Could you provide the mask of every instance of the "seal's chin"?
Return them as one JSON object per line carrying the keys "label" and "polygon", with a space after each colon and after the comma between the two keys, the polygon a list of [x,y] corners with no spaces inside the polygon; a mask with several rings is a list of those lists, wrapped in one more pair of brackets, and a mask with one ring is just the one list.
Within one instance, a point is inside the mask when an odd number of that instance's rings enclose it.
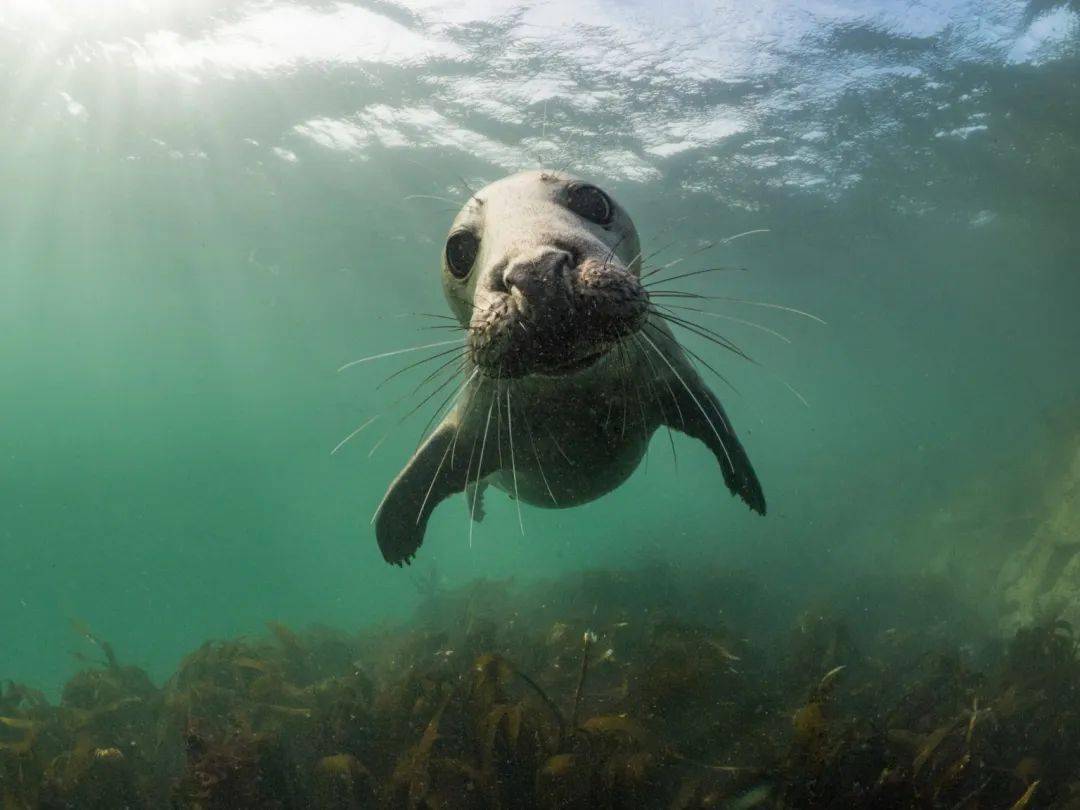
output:
{"label": "seal's chin", "polygon": [[612,349],[638,331],[647,320],[649,298],[639,282],[627,269],[589,258],[576,266],[564,268],[561,278],[526,277],[506,290],[490,290],[479,306],[474,306],[469,328],[469,355],[485,376],[504,379],[528,377],[565,377],[585,372],[603,362]]}
{"label": "seal's chin", "polygon": [[556,377],[569,376],[587,369],[595,365],[610,352],[612,347],[608,346],[567,361],[563,363],[540,369],[535,369],[532,373],[538,375]]}
{"label": "seal's chin", "polygon": [[589,370],[605,362],[619,343],[619,339],[587,347],[571,354],[555,355],[551,352],[532,352],[510,351],[492,363],[478,363],[481,373],[489,377],[507,379],[534,377],[559,378],[569,377]]}

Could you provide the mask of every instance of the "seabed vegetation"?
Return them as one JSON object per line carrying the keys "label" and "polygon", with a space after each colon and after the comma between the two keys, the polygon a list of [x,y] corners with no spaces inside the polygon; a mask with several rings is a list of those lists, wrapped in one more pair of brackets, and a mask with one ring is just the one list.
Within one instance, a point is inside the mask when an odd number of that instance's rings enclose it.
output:
{"label": "seabed vegetation", "polygon": [[424,602],[411,620],[351,635],[317,627],[299,633],[272,622],[265,637],[208,642],[185,658],[161,688],[86,628],[81,630],[99,656],[68,682],[55,703],[31,687],[8,682],[0,690],[0,808],[651,808],[1080,808],[1080,661],[1072,628],[1062,622],[1026,627],[1006,642],[972,635],[948,616],[940,583],[905,584],[894,614],[911,620],[895,627],[832,600],[774,621],[777,599],[749,577],[705,571],[681,574],[659,565],[636,570],[596,572],[527,586],[485,580],[451,591],[426,580]]}

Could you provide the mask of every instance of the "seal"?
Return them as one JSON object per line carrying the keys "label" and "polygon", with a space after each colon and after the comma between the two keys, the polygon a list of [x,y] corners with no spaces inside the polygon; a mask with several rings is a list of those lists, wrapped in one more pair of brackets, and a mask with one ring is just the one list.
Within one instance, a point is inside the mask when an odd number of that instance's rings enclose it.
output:
{"label": "seal", "polygon": [[716,455],[726,487],[760,515],[767,511],[761,485],[722,405],[692,365],[641,280],[642,265],[638,234],[629,215],[601,188],[561,172],[531,170],[496,181],[475,194],[456,216],[444,246],[441,275],[446,299],[464,334],[461,356],[464,378],[445,415],[390,485],[373,519],[379,548],[389,564],[409,564],[422,543],[434,507],[453,494],[466,491],[475,518],[481,488],[490,483],[521,502],[559,509],[588,502],[614,490],[635,471],[654,432],[663,425],[702,441]]}

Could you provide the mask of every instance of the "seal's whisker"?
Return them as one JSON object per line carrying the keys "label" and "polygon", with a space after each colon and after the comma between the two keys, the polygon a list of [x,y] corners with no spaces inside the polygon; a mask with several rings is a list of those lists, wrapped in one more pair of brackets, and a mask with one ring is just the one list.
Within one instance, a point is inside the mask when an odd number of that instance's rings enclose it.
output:
{"label": "seal's whisker", "polygon": [[418,394],[422,387],[443,371],[447,366],[460,361],[460,367],[453,370],[452,374],[463,372],[468,368],[468,353],[467,351],[454,356],[445,362],[419,382],[407,396],[412,396]]}
{"label": "seal's whisker", "polygon": [[624,233],[619,238],[612,247],[604,262],[604,267],[606,268],[615,254],[619,246],[625,239],[628,234]]}
{"label": "seal's whisker", "polygon": [[624,344],[620,341],[619,347],[623,362],[625,384],[624,393],[624,430],[625,428],[625,410],[630,407],[630,394],[633,393],[634,385],[634,381],[631,366]]}
{"label": "seal's whisker", "polygon": [[[692,400],[697,406],[716,437],[723,451],[729,467],[733,475],[736,474],[736,470],[723,438],[698,398],[675,367],[660,350],[648,335],[642,334],[643,338],[663,361],[682,385]],[[726,425],[725,429],[730,430]]]}
{"label": "seal's whisker", "polygon": [[760,307],[780,310],[801,316],[827,326],[827,322],[818,316],[802,310],[783,305],[773,303],[754,300],[730,297],[716,297],[717,300],[734,303],[738,303]]}
{"label": "seal's whisker", "polygon": [[[756,361],[750,360],[756,365],[787,388],[805,407],[810,408],[809,403],[802,394],[789,383],[769,368]],[[725,377],[721,374],[706,361],[691,349],[683,344],[678,344],[682,350],[689,354],[698,362],[702,364],[728,385],[732,390],[741,396],[741,392]],[[668,320],[662,313],[654,312],[659,317]],[[698,335],[707,339],[706,335]]]}
{"label": "seal's whisker", "polygon": [[450,445],[447,444],[433,475],[417,513],[415,521],[415,525],[419,525],[426,505],[448,455],[450,450]]}
{"label": "seal's whisker", "polygon": [[701,247],[683,256],[668,262],[653,269],[642,275],[641,280],[669,268],[675,266],[716,246],[717,242],[709,242]]}
{"label": "seal's whisker", "polygon": [[559,453],[570,466],[576,466],[575,462],[570,458],[560,444],[549,426],[547,426],[547,431],[549,436]]}
{"label": "seal's whisker", "polygon": [[[688,216],[684,216],[673,219],[669,219],[664,227],[654,233],[650,239],[650,242],[668,234],[674,230],[676,226],[681,224],[687,220]],[[685,240],[675,239],[664,244],[647,255],[642,260],[643,265],[656,256]],[[630,264],[642,257],[644,251],[642,250],[631,260]]]}
{"label": "seal's whisker", "polygon": [[[476,448],[479,442],[479,433],[477,430],[474,435],[466,470],[465,478],[466,488],[465,486],[466,502],[468,506],[468,482],[472,467],[472,463],[475,456]],[[472,514],[470,511],[470,519],[472,519]]]}
{"label": "seal's whisker", "polygon": [[724,336],[708,328],[691,321],[669,313],[664,313],[654,308],[649,311],[656,316],[668,322],[681,327],[707,340],[716,344],[756,365],[760,365],[756,361],[735,344]]}
{"label": "seal's whisker", "polygon": [[334,455],[348,442],[378,419],[379,419],[382,414],[377,414],[370,417],[338,443],[329,454]]}
{"label": "seal's whisker", "polygon": [[450,375],[448,378],[427,395],[415,406],[400,419],[398,424],[401,424],[415,413],[454,380],[454,375]]}
{"label": "seal's whisker", "polygon": [[[476,387],[469,395],[467,402],[455,428],[453,441],[451,447],[451,469],[454,469],[456,465],[455,461],[456,449],[462,426],[471,411],[473,403],[476,397],[486,381],[486,377],[481,375]],[[479,374],[479,368],[477,367],[474,372],[466,382],[466,386],[474,380]],[[468,478],[468,467],[466,473],[466,482]],[[469,465],[471,468],[471,455]]]}
{"label": "seal's whisker", "polygon": [[458,201],[450,198],[438,195],[418,194],[410,194],[403,197],[403,201],[408,201],[421,199],[432,200],[450,203],[455,206],[454,210],[457,210]]}
{"label": "seal's whisker", "polygon": [[[654,377],[659,377],[664,383],[668,391],[680,420],[680,424],[685,428],[685,418],[674,392],[666,378],[660,375],[657,375],[656,370],[649,355],[641,345],[637,333],[633,336],[638,343],[639,350],[646,360]],[[663,334],[661,330],[657,330],[659,334]]]}
{"label": "seal's whisker", "polygon": [[650,298],[663,297],[672,297],[696,299],[709,300],[715,300],[715,297],[699,293],[694,293],[689,291],[673,290],[668,291],[660,290],[648,293]]}
{"label": "seal's whisker", "polygon": [[[625,356],[620,353],[620,359],[622,363],[624,373],[620,375],[621,380],[620,391],[621,408],[622,412],[622,424],[620,433],[620,437],[625,437],[627,418],[627,409],[628,391],[630,372],[626,364]],[[619,343],[617,347],[621,348],[623,344]]]}
{"label": "seal's whisker", "polygon": [[698,334],[712,338],[725,348],[751,362],[755,362],[741,348],[725,335],[711,328],[692,320],[688,317],[678,315],[671,311],[664,304],[657,304],[649,307],[649,312],[671,323],[698,330]]}
{"label": "seal's whisker", "polygon": [[[377,419],[381,418],[391,412],[407,399],[417,393],[423,384],[460,358],[454,357],[426,378],[411,392],[398,397],[393,403],[378,414],[370,418],[343,440],[331,451],[331,455],[335,454],[349,441],[365,429]],[[367,455],[369,459],[378,447],[388,438],[390,430],[383,434],[369,451]],[[452,372],[447,381],[431,394],[437,394],[439,390],[452,380],[455,374],[463,370],[467,367],[463,365],[457,370]],[[399,420],[398,425],[403,422],[417,409],[414,409]]]}
{"label": "seal's whisker", "polygon": [[[421,433],[421,437],[417,445],[418,448],[427,436],[432,425],[441,413],[444,418],[454,406],[466,387],[478,371],[477,369],[458,389],[452,391],[440,404],[433,412]],[[457,374],[464,370],[466,366],[462,366],[462,368],[455,371],[445,383],[440,388],[444,386],[455,378]]]}
{"label": "seal's whisker", "polygon": [[531,423],[528,413],[528,407],[523,412],[523,413],[528,434],[539,473],[553,504],[558,508],[558,502],[550,486],[550,484],[544,471],[542,465],[531,427]]}
{"label": "seal's whisker", "polygon": [[631,262],[631,263],[641,257],[643,266],[648,261],[663,252],[669,249],[679,242],[681,240],[674,240],[663,245],[646,256],[642,257],[643,250],[638,253]]}
{"label": "seal's whisker", "polygon": [[455,175],[459,181],[465,188],[469,193],[469,200],[476,199],[482,205],[482,201],[476,198],[476,192],[470,184],[466,181],[462,175]]}
{"label": "seal's whisker", "polygon": [[483,466],[483,461],[485,454],[487,437],[491,419],[494,404],[498,394],[498,388],[496,384],[490,403],[481,446],[480,456],[478,460],[472,503],[470,513],[469,536],[469,548],[472,548],[473,531],[475,524],[475,514],[477,502],[480,491],[480,479]]}
{"label": "seal's whisker", "polygon": [[724,238],[719,241],[719,244],[728,244],[744,237],[761,233],[767,233],[771,230],[767,228],[760,228],[746,231]]}
{"label": "seal's whisker", "polygon": [[457,343],[465,343],[466,337],[461,337],[450,340],[442,341],[416,346],[381,353],[358,359],[347,363],[338,368],[337,371],[340,372],[357,365],[375,360],[421,350],[446,346]]}
{"label": "seal's whisker", "polygon": [[[641,279],[646,278],[712,248],[717,245],[725,245],[744,237],[755,234],[769,232],[769,229],[755,229],[743,232],[709,243],[697,250],[666,264],[650,270],[642,275]],[[672,243],[646,257],[646,261],[671,246]]]}
{"label": "seal's whisker", "polygon": [[556,174],[562,174],[569,170],[571,167],[576,165],[576,162],[572,155],[568,153],[575,140],[575,132],[570,132],[567,137],[565,145],[566,153],[565,159],[561,165],[555,170]]}
{"label": "seal's whisker", "polygon": [[776,376],[776,379],[790,391],[805,407],[809,408],[810,404],[801,393],[790,384],[782,378]]}
{"label": "seal's whisker", "polygon": [[662,305],[666,309],[684,310],[694,312],[711,317],[722,319],[752,327],[760,330],[776,337],[786,343],[791,344],[792,340],[785,335],[762,324],[755,322],[720,313],[713,312],[693,307],[672,304]]}
{"label": "seal's whisker", "polygon": [[[621,435],[625,435],[625,408],[626,374],[621,372],[618,376],[619,391],[617,399],[621,406],[622,414],[622,426]],[[610,419],[610,414],[616,400],[616,397],[609,397],[608,420]],[[622,357],[617,352],[612,362],[622,365]]]}
{"label": "seal's whisker", "polygon": [[649,369],[649,374],[645,378],[645,383],[648,387],[662,419],[666,422],[667,414],[655,384],[655,369],[652,364],[651,360],[642,349],[636,334],[631,334],[630,337],[634,342],[631,348],[628,345],[628,353],[632,347],[639,364],[644,361]]}
{"label": "seal's whisker", "polygon": [[[641,345],[640,340],[637,334],[632,334],[635,349],[639,357],[643,359],[649,368],[650,376],[646,380],[664,424],[672,451],[674,464],[677,469],[677,456],[673,437],[667,417],[667,413],[655,381],[657,374],[651,358]],[[672,399],[682,420],[681,410],[678,409],[678,403],[671,391]]]}
{"label": "seal's whisker", "polygon": [[722,296],[715,296],[689,292],[672,290],[673,291],[658,291],[650,293],[650,298],[661,297],[671,297],[721,301],[732,303],[736,303],[780,310],[804,317],[827,326],[827,322],[814,314],[787,306],[774,303],[755,300]]}
{"label": "seal's whisker", "polygon": [[735,387],[733,383],[722,374],[713,366],[692,349],[688,346],[684,345],[675,338],[651,324],[646,325],[652,327],[656,334],[662,337],[676,346],[695,360],[703,365],[735,393],[741,396],[741,392]]}
{"label": "seal's whisker", "polygon": [[[649,439],[648,422],[645,411],[645,407],[642,395],[642,386],[638,382],[634,387],[635,395],[638,402],[642,428],[643,438],[646,443],[646,463],[647,461],[647,451]],[[628,367],[632,365],[629,347],[623,348],[627,356]]]}
{"label": "seal's whisker", "polygon": [[[500,470],[504,466],[501,437],[502,415],[502,397],[497,396],[496,427],[496,432],[497,452]],[[501,374],[496,379],[496,392],[497,392],[501,376]]]}
{"label": "seal's whisker", "polygon": [[483,306],[479,305],[472,301],[467,300],[463,300],[459,302],[472,308],[473,310],[481,312],[492,312],[492,308],[489,306]]}
{"label": "seal's whisker", "polygon": [[411,369],[427,363],[450,354],[457,353],[458,357],[462,355],[462,349],[459,345],[436,353],[418,361],[409,364],[396,371],[385,378],[375,386],[376,390],[380,389],[390,381]]}
{"label": "seal's whisker", "polygon": [[639,375],[634,375],[634,366],[629,347],[624,339],[620,339],[617,345],[623,357],[627,382],[639,406],[639,412],[643,434],[643,438],[648,442],[648,430],[643,401],[641,395],[641,385],[637,382]]}
{"label": "seal's whisker", "polygon": [[403,312],[401,313],[397,313],[387,316],[399,319],[415,317],[424,317],[443,320],[453,321],[457,322],[457,319],[451,316],[426,312]]}
{"label": "seal's whisker", "polygon": [[514,488],[514,498],[517,511],[519,526],[522,536],[525,535],[523,520],[521,510],[517,476],[515,454],[512,427],[512,411],[510,385],[508,384],[506,391],[507,420],[510,451],[511,464]]}
{"label": "seal's whisker", "polygon": [[716,266],[685,273],[666,278],[657,279],[647,284],[641,286],[645,288],[650,288],[656,285],[662,284],[686,278],[709,273],[720,272],[746,272],[748,268],[733,266]]}
{"label": "seal's whisker", "polygon": [[[434,378],[448,366],[459,361],[465,361],[467,357],[467,351],[461,354],[453,357],[418,383],[412,390],[401,395],[387,408],[383,411],[386,413],[395,409],[404,402],[417,394],[427,382]],[[459,368],[450,371],[449,375],[449,379],[453,378],[454,374],[465,371],[468,366],[468,362],[462,362]],[[403,417],[401,421],[404,421],[411,413]],[[439,389],[436,389],[433,394],[437,393]]]}

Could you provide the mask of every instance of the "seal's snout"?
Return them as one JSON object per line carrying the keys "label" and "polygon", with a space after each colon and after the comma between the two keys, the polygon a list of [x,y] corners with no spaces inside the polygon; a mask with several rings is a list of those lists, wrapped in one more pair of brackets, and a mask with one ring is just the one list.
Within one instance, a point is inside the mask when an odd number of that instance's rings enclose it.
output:
{"label": "seal's snout", "polygon": [[470,348],[474,361],[490,376],[516,377],[534,373],[557,375],[582,370],[606,354],[611,347],[640,328],[647,318],[648,298],[639,280],[610,252],[602,256],[599,251],[580,259],[564,247],[550,245],[529,250],[508,260],[495,276],[496,281],[488,289],[489,298],[474,310],[471,326]]}
{"label": "seal's snout", "polygon": [[638,330],[645,321],[648,309],[648,296],[639,279],[620,264],[589,258],[577,268],[577,283],[588,329],[595,334],[616,338],[623,337]]}
{"label": "seal's snout", "polygon": [[502,276],[506,291],[513,296],[519,310],[528,317],[531,310],[542,309],[549,312],[552,308],[566,308],[569,304],[572,290],[569,284],[569,275],[573,266],[573,256],[567,251],[555,248],[541,248],[509,262]]}

